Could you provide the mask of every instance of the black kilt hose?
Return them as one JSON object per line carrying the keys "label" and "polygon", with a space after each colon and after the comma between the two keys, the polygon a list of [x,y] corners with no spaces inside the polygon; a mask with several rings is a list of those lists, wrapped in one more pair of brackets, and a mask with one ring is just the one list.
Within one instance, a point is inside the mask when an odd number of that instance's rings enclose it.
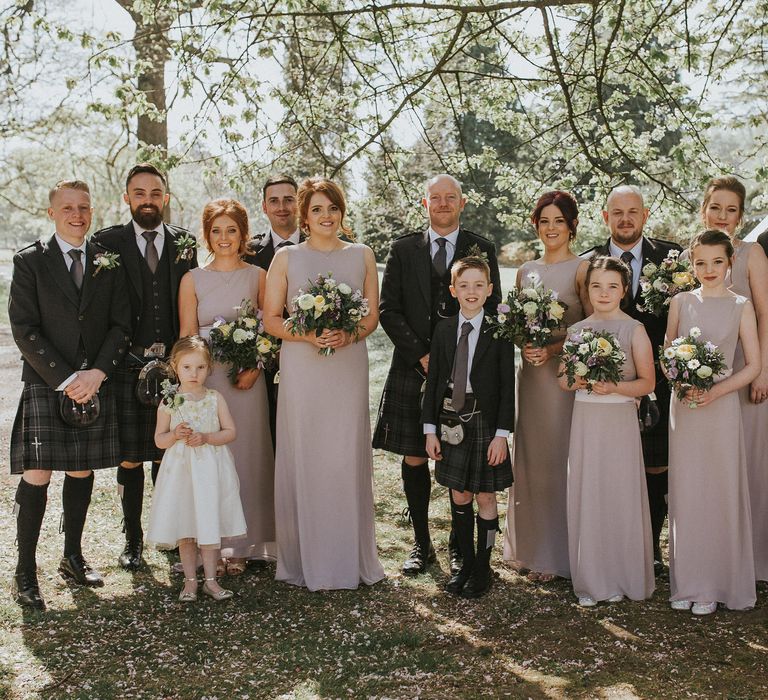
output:
{"label": "black kilt hose", "polygon": [[406,456],[422,457],[426,458],[425,441],[421,419],[421,388],[426,378],[417,368],[391,367],[382,393],[373,440],[373,447]]}
{"label": "black kilt hose", "polygon": [[[482,413],[475,407],[466,423],[462,422],[465,438],[457,445],[452,445],[441,439],[441,447],[442,459],[435,462],[435,476],[437,483],[458,491],[468,491],[475,494],[503,491],[513,484],[513,476],[509,450],[504,461],[496,466],[489,465],[487,457],[488,448],[496,432],[483,418]],[[475,404],[474,400],[468,395],[466,407],[471,407]],[[437,425],[438,437],[440,439],[440,426]],[[449,415],[457,415],[452,411],[448,411]]]}
{"label": "black kilt hose", "polygon": [[98,391],[100,410],[97,420],[87,427],[71,427],[64,423],[60,416],[59,401],[61,392],[57,392],[46,385],[25,383],[12,429],[10,457],[12,474],[20,474],[27,469],[38,469],[58,471],[75,471],[116,467],[120,464],[120,446],[114,393],[108,382],[104,382]]}
{"label": "black kilt hose", "polygon": [[157,416],[157,407],[142,404],[136,397],[136,387],[143,364],[132,365],[127,363],[115,370],[113,374],[114,388],[119,425],[121,461],[135,462],[160,461],[164,451],[156,447],[154,439]]}

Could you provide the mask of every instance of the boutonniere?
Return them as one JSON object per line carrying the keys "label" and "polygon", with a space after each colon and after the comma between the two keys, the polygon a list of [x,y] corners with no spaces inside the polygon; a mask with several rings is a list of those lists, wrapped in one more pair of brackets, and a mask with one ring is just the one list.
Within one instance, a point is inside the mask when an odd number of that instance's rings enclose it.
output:
{"label": "boutonniere", "polygon": [[94,263],[95,270],[93,274],[94,277],[99,274],[103,270],[109,270],[116,269],[120,264],[119,260],[120,256],[119,254],[110,252],[95,254]]}
{"label": "boutonniere", "polygon": [[175,244],[177,251],[177,255],[174,262],[177,263],[181,260],[191,260],[197,247],[197,242],[195,238],[186,232],[185,234],[175,239]]}
{"label": "boutonniere", "polygon": [[474,244],[468,248],[464,257],[474,257],[482,259],[488,263],[488,253],[481,250],[478,244]]}

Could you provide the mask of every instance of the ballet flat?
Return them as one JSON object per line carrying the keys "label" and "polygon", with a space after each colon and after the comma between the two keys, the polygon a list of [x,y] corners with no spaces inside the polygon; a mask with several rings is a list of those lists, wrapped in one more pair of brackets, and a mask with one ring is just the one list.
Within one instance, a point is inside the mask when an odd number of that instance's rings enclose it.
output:
{"label": "ballet flat", "polygon": [[[183,587],[179,595],[178,600],[185,603],[194,602],[197,600],[197,592],[191,592],[185,591]],[[185,578],[185,582],[197,581],[197,578]]]}
{"label": "ballet flat", "polygon": [[206,579],[202,586],[202,592],[217,601],[221,601],[229,599],[234,596],[234,592],[230,590],[226,589],[222,589],[217,592],[211,590],[208,585],[208,580],[216,580],[214,579]]}

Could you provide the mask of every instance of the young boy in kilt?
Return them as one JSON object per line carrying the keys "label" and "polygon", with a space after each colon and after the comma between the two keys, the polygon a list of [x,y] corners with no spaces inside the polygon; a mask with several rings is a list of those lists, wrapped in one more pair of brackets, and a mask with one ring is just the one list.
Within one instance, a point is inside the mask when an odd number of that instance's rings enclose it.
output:
{"label": "young boy in kilt", "polygon": [[[447,583],[445,590],[465,598],[478,598],[486,593],[492,582],[490,561],[496,533],[499,529],[496,494],[512,485],[513,479],[507,437],[513,428],[515,405],[514,350],[509,343],[493,337],[493,332],[486,320],[483,306],[492,292],[490,268],[483,258],[467,256],[452,265],[450,293],[459,301],[459,314],[438,324],[431,345],[430,360],[422,413],[427,453],[435,462],[435,475],[437,482],[450,488],[455,507],[452,514],[454,532],[463,560],[462,568]],[[473,500],[477,501],[477,544],[475,549]]]}
{"label": "young boy in kilt", "polygon": [[114,379],[120,426],[121,458],[117,472],[118,491],[121,497],[125,538],[124,548],[117,561],[121,568],[134,572],[141,566],[143,552],[143,531],[141,523],[144,488],[144,462],[153,461],[152,476],[154,482],[163,452],[154,443],[157,409],[152,403],[142,403],[137,396],[140,373],[152,360],[166,360],[179,333],[178,294],[180,280],[189,269],[197,266],[196,242],[186,230],[163,222],[163,210],[170,198],[165,175],[150,163],[141,163],[132,167],[126,178],[126,190],[123,197],[131,212],[131,220],[126,224],[109,227],[94,233],[94,240],[121,256],[128,281],[127,293],[131,309],[131,344],[117,370]]}
{"label": "young boy in kilt", "polygon": [[[13,587],[16,601],[27,608],[46,609],[37,584],[36,551],[52,471],[65,471],[62,494],[65,541],[59,571],[63,577],[85,586],[103,586],[101,575],[90,567],[81,553],[81,538],[93,489],[93,470],[118,466],[120,455],[114,394],[107,380],[122,360],[129,341],[130,314],[125,277],[119,259],[85,238],[91,222],[92,210],[88,186],[83,181],[60,181],[50,192],[48,214],[55,224],[55,233],[48,241],[37,241],[14,255],[8,312],[14,339],[22,354],[24,385],[11,436],[11,473],[22,474],[16,495],[18,558]],[[75,428],[63,420],[62,411],[88,405],[95,415],[95,395],[100,405],[95,421]],[[75,402],[62,408],[65,397]]]}

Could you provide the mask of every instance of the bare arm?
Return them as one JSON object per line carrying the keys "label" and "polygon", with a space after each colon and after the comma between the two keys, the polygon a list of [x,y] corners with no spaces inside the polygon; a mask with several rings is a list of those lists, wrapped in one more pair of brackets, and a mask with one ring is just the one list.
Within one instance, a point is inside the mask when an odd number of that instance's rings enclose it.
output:
{"label": "bare arm", "polygon": [[266,272],[263,268],[258,268],[259,270],[258,295],[257,299],[253,300],[259,310],[264,308],[266,288]]}
{"label": "bare arm", "polygon": [[590,262],[585,260],[577,269],[576,280],[576,289],[582,305],[584,313],[584,317],[590,316],[594,310],[589,299],[588,291],[586,283],[586,275]]}
{"label": "bare arm", "polygon": [[193,278],[191,272],[186,272],[182,278],[179,287],[178,301],[180,328],[180,337],[185,337],[198,334],[199,330],[197,311],[198,301],[196,295]]}
{"label": "bare arm", "polygon": [[185,422],[178,424],[174,430],[170,430],[171,415],[160,405],[157,411],[157,417],[155,435],[155,444],[160,449],[168,449],[179,440],[186,440],[193,432]]}
{"label": "bare arm", "polygon": [[757,322],[757,331],[759,343],[759,357],[761,365],[759,374],[752,382],[750,397],[754,403],[759,403],[768,398],[768,259],[760,245],[752,245],[749,252],[748,269],[748,279]]}

